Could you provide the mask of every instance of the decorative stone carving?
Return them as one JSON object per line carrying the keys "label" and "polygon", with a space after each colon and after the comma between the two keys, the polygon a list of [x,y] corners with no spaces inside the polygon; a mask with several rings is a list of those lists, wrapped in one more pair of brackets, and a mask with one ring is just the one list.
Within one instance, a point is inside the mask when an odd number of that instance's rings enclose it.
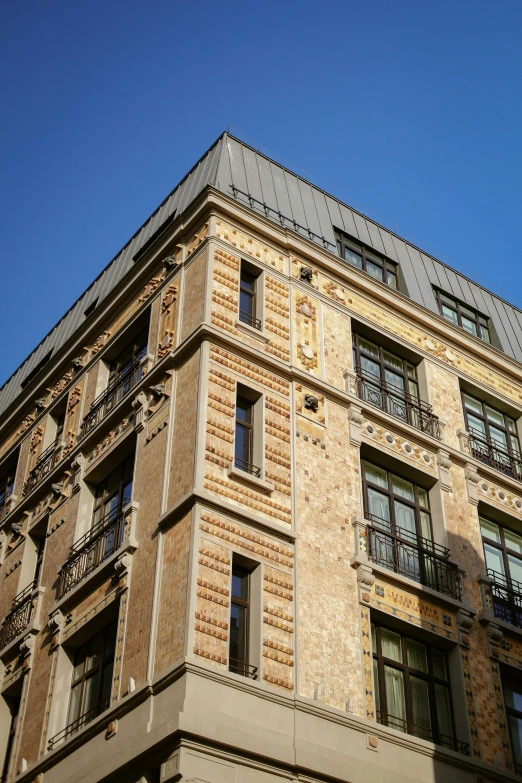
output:
{"label": "decorative stone carving", "polygon": [[342,373],[346,386],[346,392],[355,396],[357,396],[357,378],[355,372],[350,368],[345,368]]}
{"label": "decorative stone carving", "polygon": [[471,504],[478,505],[479,500],[478,493],[478,484],[480,480],[479,476],[475,467],[468,463],[465,467],[465,474],[468,499]]}
{"label": "decorative stone carving", "polygon": [[81,452],[76,455],[74,460],[71,465],[73,473],[73,484],[72,489],[73,493],[77,492],[80,488],[83,477],[85,472],[86,460],[85,456]]}
{"label": "decorative stone carving", "polygon": [[114,564],[114,568],[117,578],[121,579],[127,576],[130,570],[132,562],[132,556],[128,553],[124,553],[116,560]]}
{"label": "decorative stone carving", "polygon": [[159,401],[163,398],[168,398],[169,396],[167,392],[166,393],[165,383],[161,383],[154,386],[150,387],[149,391],[155,400]]}
{"label": "decorative stone carving", "polygon": [[364,418],[361,408],[353,403],[348,406],[349,434],[350,443],[356,447],[360,447],[362,439],[361,436],[361,428]]}
{"label": "decorative stone carving", "polygon": [[42,442],[43,438],[43,426],[37,426],[33,432],[31,437],[30,448],[31,453],[35,453],[39,446]]}
{"label": "decorative stone carving", "polygon": [[460,607],[456,614],[456,620],[458,628],[458,637],[460,646],[470,647],[470,638],[469,634],[474,621],[474,614],[468,610]]}
{"label": "decorative stone carving", "polygon": [[20,644],[20,648],[21,654],[24,659],[24,668],[30,668],[35,645],[35,640],[33,634],[28,634],[22,641]]}
{"label": "decorative stone carving", "polygon": [[73,359],[71,363],[72,365],[73,372],[78,372],[83,366],[83,357],[79,356]]}
{"label": "decorative stone carving", "polygon": [[441,489],[447,492],[452,492],[450,477],[450,471],[452,464],[449,453],[443,450],[439,450],[436,457],[437,461]]}
{"label": "decorative stone carving", "polygon": [[299,274],[300,279],[307,282],[311,284],[313,280],[313,272],[312,268],[305,266],[301,266]]}
{"label": "decorative stone carving", "polygon": [[312,411],[313,412],[317,412],[318,408],[319,402],[317,397],[310,394],[304,394],[304,408]]}
{"label": "decorative stone carving", "polygon": [[305,302],[303,302],[300,306],[300,311],[304,316],[309,318],[313,317],[313,311],[309,304]]}
{"label": "decorative stone carving", "polygon": [[144,429],[145,423],[145,418],[148,407],[148,402],[146,394],[142,391],[135,397],[132,403],[132,407],[135,412],[135,428],[136,432],[140,432]]}
{"label": "decorative stone carving", "polygon": [[175,268],[177,264],[177,262],[174,256],[167,256],[162,262],[164,266],[167,273],[168,274],[171,270]]}
{"label": "decorative stone carving", "polygon": [[48,621],[48,625],[52,633],[52,646],[55,647],[61,644],[62,639],[62,635],[65,618],[60,610],[55,610],[49,617]]}
{"label": "decorative stone carving", "polygon": [[47,398],[43,397],[36,400],[35,401],[36,410],[39,412],[45,409],[47,405]]}

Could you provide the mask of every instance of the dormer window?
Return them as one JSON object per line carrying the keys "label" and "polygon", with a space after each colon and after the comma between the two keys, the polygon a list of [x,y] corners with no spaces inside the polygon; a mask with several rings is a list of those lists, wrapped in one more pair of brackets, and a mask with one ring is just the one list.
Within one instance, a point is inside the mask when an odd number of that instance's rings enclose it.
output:
{"label": "dormer window", "polygon": [[489,318],[481,314],[477,311],[453,297],[435,288],[435,294],[440,313],[442,317],[465,330],[470,334],[483,340],[488,343],[491,343],[490,332]]}
{"label": "dormer window", "polygon": [[335,235],[338,255],[349,263],[364,271],[375,279],[386,284],[394,289],[398,290],[398,269],[397,265],[372,250],[368,250],[365,246],[354,240],[342,232],[336,230]]}

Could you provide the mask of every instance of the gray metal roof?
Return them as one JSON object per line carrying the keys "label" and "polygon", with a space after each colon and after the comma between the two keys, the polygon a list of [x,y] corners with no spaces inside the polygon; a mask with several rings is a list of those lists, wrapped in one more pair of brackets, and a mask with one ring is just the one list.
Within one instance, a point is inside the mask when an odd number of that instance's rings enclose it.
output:
{"label": "gray metal roof", "polygon": [[0,415],[6,411],[20,392],[22,382],[51,350],[55,356],[81,324],[84,312],[94,300],[103,301],[133,266],[133,258],[166,221],[180,215],[207,185],[211,185],[278,223],[294,230],[332,252],[336,252],[334,226],[400,264],[409,297],[437,314],[433,285],[465,302],[491,318],[500,348],[508,355],[522,363],[522,312],[502,299],[333,197],[229,134],[224,133],[220,137],[109,264],[17,370],[0,389]]}

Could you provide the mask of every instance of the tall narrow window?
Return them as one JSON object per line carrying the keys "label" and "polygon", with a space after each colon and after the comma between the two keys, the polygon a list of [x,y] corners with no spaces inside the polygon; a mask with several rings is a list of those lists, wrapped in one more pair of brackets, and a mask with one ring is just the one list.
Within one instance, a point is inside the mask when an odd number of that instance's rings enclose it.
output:
{"label": "tall narrow window", "polygon": [[93,526],[97,525],[103,520],[110,521],[131,501],[133,481],[134,452],[114,470],[96,487],[93,517]]}
{"label": "tall narrow window", "polygon": [[19,711],[21,702],[21,696],[16,697],[8,697],[5,699],[10,712],[9,731],[7,737],[7,742],[0,782],[5,783],[7,779],[15,737],[16,735]]}
{"label": "tall narrow window", "polygon": [[235,448],[235,466],[239,469],[260,477],[260,468],[253,465],[254,443],[254,412],[255,404],[252,400],[245,397],[238,391],[236,402]]}
{"label": "tall narrow window", "polygon": [[14,490],[14,469],[10,470],[0,477],[0,520],[1,522],[8,512],[8,501]]}
{"label": "tall narrow window", "polygon": [[39,582],[43,560],[45,549],[46,536],[45,534],[36,540],[36,557],[34,571],[33,582],[36,586]]}
{"label": "tall narrow window", "polygon": [[70,701],[67,722],[66,737],[75,732],[109,707],[112,682],[116,636],[116,624],[112,623],[91,638],[81,647],[74,654]]}
{"label": "tall narrow window", "polygon": [[492,581],[491,588],[494,612],[496,617],[515,626],[522,627],[522,536],[514,531],[480,515],[480,522],[486,566],[488,575]]}
{"label": "tall narrow window", "polygon": [[259,305],[258,298],[258,290],[260,274],[259,271],[242,261],[241,263],[240,282],[239,309],[239,320],[250,326],[260,330],[262,326],[261,320],[258,316]]}
{"label": "tall narrow window", "polygon": [[371,251],[357,241],[340,231],[335,231],[337,250],[339,256],[352,265],[364,271],[375,279],[386,284],[394,289],[398,289],[398,265],[373,251]]}
{"label": "tall narrow window", "polygon": [[229,671],[254,679],[257,677],[257,668],[249,664],[249,637],[250,615],[250,572],[245,568],[233,562],[232,579],[230,620]]}
{"label": "tall narrow window", "polygon": [[110,363],[109,378],[109,388],[120,383],[122,384],[121,393],[121,398],[136,384],[141,377],[140,367],[139,366],[140,360],[147,354],[148,328],[141,331]]}
{"label": "tall narrow window", "polygon": [[502,680],[507,717],[512,750],[514,758],[515,774],[522,774],[522,683],[514,677],[503,676]]}
{"label": "tall narrow window", "polygon": [[467,429],[470,436],[470,449],[473,456],[518,480],[522,480],[522,458],[520,444],[515,420],[496,408],[467,393],[462,393],[462,399]]}
{"label": "tall narrow window", "polygon": [[377,721],[395,729],[461,752],[469,754],[469,747],[456,739],[447,659],[444,651],[384,627],[372,623],[372,641],[377,712]]}
{"label": "tall narrow window", "polygon": [[488,317],[481,314],[477,311],[467,305],[435,288],[435,294],[440,313],[447,320],[460,327],[472,335],[478,337],[486,342],[491,343],[489,321]]}

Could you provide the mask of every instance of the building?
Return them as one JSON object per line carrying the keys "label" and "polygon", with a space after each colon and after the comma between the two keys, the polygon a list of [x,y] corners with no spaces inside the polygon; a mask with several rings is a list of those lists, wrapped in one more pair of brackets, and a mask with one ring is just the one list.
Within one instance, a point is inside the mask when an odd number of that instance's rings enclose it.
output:
{"label": "building", "polygon": [[522,312],[227,134],[223,134],[0,390],[0,662],[0,747],[4,779],[26,783],[204,781],[211,783],[271,783],[287,780],[358,783],[481,783],[517,780],[522,768]]}

